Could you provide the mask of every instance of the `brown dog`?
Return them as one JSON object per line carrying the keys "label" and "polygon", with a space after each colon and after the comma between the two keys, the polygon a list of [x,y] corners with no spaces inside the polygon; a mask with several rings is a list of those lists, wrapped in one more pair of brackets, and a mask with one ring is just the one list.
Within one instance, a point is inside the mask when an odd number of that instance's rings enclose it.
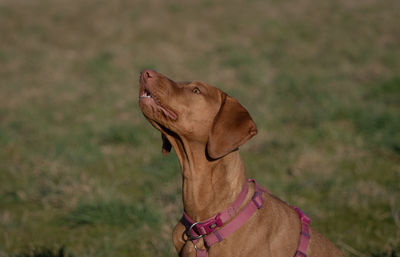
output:
{"label": "brown dog", "polygon": [[[238,101],[213,86],[200,82],[175,82],[163,75],[152,70],[143,70],[140,75],[139,105],[144,115],[154,127],[161,131],[163,142],[162,150],[165,155],[174,147],[181,167],[183,180],[183,201],[185,212],[196,221],[206,220],[221,211],[229,207],[237,198],[246,182],[245,171],[238,149],[243,144],[257,133],[256,126],[246,109],[240,105]],[[208,256],[231,257],[257,256],[270,257],[294,257],[299,243],[301,225],[298,214],[286,203],[269,194],[263,194],[264,204],[246,223],[223,241],[208,247],[202,238],[196,241],[196,248],[194,244],[185,233],[186,228],[182,223],[178,223],[173,232],[173,239],[178,255],[186,257],[191,256],[195,257],[197,249],[207,249]],[[307,251],[307,257],[342,256],[344,255],[327,239],[311,228],[310,233],[310,239]],[[255,191],[253,183],[247,194],[244,204],[250,201]]]}

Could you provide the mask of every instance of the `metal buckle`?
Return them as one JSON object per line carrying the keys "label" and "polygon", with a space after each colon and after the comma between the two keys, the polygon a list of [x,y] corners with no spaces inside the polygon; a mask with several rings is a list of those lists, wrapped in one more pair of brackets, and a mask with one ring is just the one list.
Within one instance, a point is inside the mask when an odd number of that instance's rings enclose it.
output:
{"label": "metal buckle", "polygon": [[193,228],[198,224],[201,222],[196,222],[192,224],[186,232],[186,235],[190,238],[188,239],[192,241],[198,239],[199,239],[203,237],[205,236],[201,234],[197,236],[192,235],[191,231],[195,232],[194,231]]}

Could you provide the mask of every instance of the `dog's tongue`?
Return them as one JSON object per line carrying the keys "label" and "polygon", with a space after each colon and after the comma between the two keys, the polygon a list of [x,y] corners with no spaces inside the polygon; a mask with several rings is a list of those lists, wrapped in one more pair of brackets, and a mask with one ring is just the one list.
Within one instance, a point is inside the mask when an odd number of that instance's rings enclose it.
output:
{"label": "dog's tongue", "polygon": [[177,119],[177,115],[172,111],[168,109],[161,106],[160,107],[161,109],[164,114],[165,115],[170,118],[170,119],[175,120]]}

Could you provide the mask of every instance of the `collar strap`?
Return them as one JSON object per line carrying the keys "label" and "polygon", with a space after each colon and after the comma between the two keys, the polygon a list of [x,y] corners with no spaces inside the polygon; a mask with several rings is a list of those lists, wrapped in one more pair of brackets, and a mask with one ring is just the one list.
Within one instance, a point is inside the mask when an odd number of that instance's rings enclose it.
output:
{"label": "collar strap", "polygon": [[[219,213],[213,217],[204,221],[196,222],[185,213],[180,221],[186,228],[186,233],[191,241],[196,240],[203,237],[207,245],[208,246],[221,241],[243,225],[252,215],[256,211],[262,207],[264,202],[262,195],[263,192],[268,192],[256,183],[254,179],[249,179],[245,184],[240,194],[233,204],[227,209]],[[246,204],[241,211],[237,214],[238,210],[244,201],[248,192],[249,182],[255,183],[255,192],[250,202]],[[216,229],[220,227],[223,227],[217,231]]]}
{"label": "collar strap", "polygon": [[249,187],[248,183],[245,183],[242,190],[233,204],[225,210],[219,213],[213,217],[203,221],[196,222],[184,212],[184,214],[181,220],[181,223],[184,224],[187,229],[188,235],[191,238],[201,237],[209,234],[215,231],[215,229],[222,226],[235,215],[245,199],[247,195]]}

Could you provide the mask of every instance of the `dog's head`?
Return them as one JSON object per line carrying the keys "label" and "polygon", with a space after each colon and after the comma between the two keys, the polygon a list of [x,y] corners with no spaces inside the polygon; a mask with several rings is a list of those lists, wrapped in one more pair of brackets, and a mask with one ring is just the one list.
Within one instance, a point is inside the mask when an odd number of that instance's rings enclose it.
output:
{"label": "dog's head", "polygon": [[144,115],[154,127],[161,131],[163,140],[163,153],[166,154],[170,151],[171,145],[166,136],[167,135],[183,138],[189,142],[195,142],[204,145],[206,154],[212,159],[218,159],[233,151],[246,142],[257,133],[256,125],[245,108],[235,99],[229,96],[217,88],[205,83],[196,81],[190,82],[176,82],[159,73],[152,70],[145,70],[140,73],[139,105]]}

